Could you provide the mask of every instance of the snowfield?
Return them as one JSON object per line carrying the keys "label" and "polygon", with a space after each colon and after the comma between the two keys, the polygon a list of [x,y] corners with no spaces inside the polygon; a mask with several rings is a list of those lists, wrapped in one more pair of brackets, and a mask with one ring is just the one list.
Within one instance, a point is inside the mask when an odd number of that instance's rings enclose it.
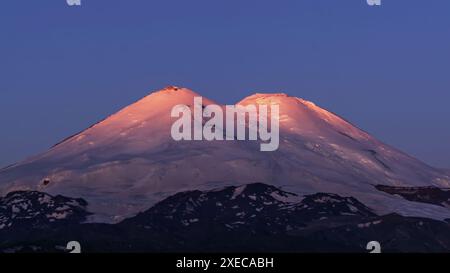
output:
{"label": "snowfield", "polygon": [[[260,142],[254,141],[174,141],[169,134],[174,119],[170,117],[172,106],[179,104],[193,105],[193,97],[201,95],[185,88],[169,87],[149,95],[80,133],[63,141],[49,150],[0,171],[0,196],[19,190],[35,190],[85,199],[89,205],[88,210],[94,213],[89,221],[113,223],[134,215],[168,196],[181,191],[198,190],[209,190],[220,187],[258,182],[273,185],[302,196],[319,192],[325,192],[354,197],[381,215],[393,212],[406,216],[418,216],[436,219],[450,218],[450,209],[441,206],[408,201],[403,198],[377,190],[374,185],[413,187],[430,186],[450,188],[450,173],[434,168],[383,143],[336,115],[308,101],[283,94],[256,94],[248,97],[237,104],[278,104],[280,111],[280,145],[278,150],[273,152],[259,152]],[[203,97],[203,103],[207,105],[216,103]],[[55,214],[55,218],[65,216]]]}

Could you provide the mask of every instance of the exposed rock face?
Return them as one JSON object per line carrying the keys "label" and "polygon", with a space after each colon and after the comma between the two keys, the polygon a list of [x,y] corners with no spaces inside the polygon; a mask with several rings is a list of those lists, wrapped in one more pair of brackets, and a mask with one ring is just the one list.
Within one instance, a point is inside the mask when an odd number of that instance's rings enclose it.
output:
{"label": "exposed rock face", "polygon": [[397,214],[377,215],[369,208],[355,198],[326,193],[307,195],[302,197],[262,183],[234,186],[208,191],[197,190],[179,193],[165,199],[144,212],[116,224],[83,224],[83,219],[88,213],[85,209],[86,201],[59,196],[53,197],[39,192],[15,192],[0,200],[1,222],[9,226],[0,230],[0,252],[64,252],[68,241],[79,241],[84,252],[260,252],[366,252],[366,244],[370,241],[380,241],[383,252],[450,252],[450,227],[448,223],[425,218],[405,217]]}

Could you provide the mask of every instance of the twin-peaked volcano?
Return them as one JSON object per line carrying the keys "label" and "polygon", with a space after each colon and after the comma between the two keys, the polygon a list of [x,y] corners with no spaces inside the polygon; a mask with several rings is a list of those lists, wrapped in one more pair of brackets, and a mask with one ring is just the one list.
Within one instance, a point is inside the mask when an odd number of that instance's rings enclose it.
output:
{"label": "twin-peaked volcano", "polygon": [[[165,197],[177,192],[196,189],[205,190],[225,186],[260,182],[279,186],[288,191],[302,195],[323,192],[355,197],[379,213],[397,212],[407,216],[420,216],[439,219],[450,218],[450,210],[444,207],[408,201],[398,196],[394,196],[378,190],[373,186],[380,184],[394,186],[428,186],[449,187],[450,179],[448,175],[382,143],[338,116],[323,109],[310,102],[283,94],[256,94],[248,97],[237,104],[278,104],[280,111],[280,139],[279,150],[272,152],[261,152],[256,141],[175,141],[171,138],[170,131],[174,120],[170,115],[172,107],[179,104],[192,106],[196,93],[185,88],[169,87],[163,90],[155,92],[102,121],[56,145],[46,152],[0,171],[0,195],[17,190],[34,190],[74,197],[81,197],[89,202],[89,211],[94,212],[93,221],[114,222],[148,208]],[[214,102],[203,97],[203,102],[206,106]]]}

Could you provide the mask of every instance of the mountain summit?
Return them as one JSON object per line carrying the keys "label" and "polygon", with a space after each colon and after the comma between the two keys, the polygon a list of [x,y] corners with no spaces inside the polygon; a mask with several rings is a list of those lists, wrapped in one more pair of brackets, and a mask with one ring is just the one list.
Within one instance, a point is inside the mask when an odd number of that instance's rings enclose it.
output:
{"label": "mountain summit", "polygon": [[[381,214],[394,212],[407,216],[418,216],[437,219],[450,218],[450,211],[446,207],[414,202],[378,190],[375,185],[414,187],[427,186],[450,187],[450,176],[442,171],[431,167],[379,141],[340,117],[305,100],[283,94],[256,94],[239,101],[239,105],[260,104],[278,104],[280,111],[280,145],[278,150],[273,152],[260,152],[257,143],[248,141],[174,141],[169,133],[174,119],[169,116],[173,105],[184,104],[192,108],[193,98],[200,95],[188,89],[171,86],[151,94],[100,122],[54,146],[50,150],[0,171],[0,195],[19,190],[34,190],[86,199],[91,213],[90,221],[101,222],[116,222],[146,209],[166,197],[178,192],[193,190],[210,190],[214,188],[259,182],[273,185],[302,196],[319,192],[327,192],[356,198],[375,211]],[[211,100],[203,98],[203,105],[216,104]]]}

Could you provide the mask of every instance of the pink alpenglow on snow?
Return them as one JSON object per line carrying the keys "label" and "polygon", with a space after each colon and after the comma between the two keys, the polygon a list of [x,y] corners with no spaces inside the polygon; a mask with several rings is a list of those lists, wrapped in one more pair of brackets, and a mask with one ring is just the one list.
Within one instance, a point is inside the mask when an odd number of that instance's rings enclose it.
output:
{"label": "pink alpenglow on snow", "polygon": [[[216,140],[225,140],[229,141],[242,140],[246,140],[246,133],[248,130],[248,140],[257,141],[259,136],[260,141],[266,141],[269,143],[260,143],[260,151],[274,151],[278,149],[279,145],[279,105],[275,104],[235,105],[227,105],[225,108],[225,120],[223,107],[213,104],[203,106],[202,97],[194,97],[194,107],[193,113],[188,105],[182,104],[176,105],[172,108],[171,117],[180,118],[173,123],[171,130],[171,135],[173,139],[177,141],[186,140],[205,140],[209,141]],[[210,118],[205,123],[204,118]],[[192,126],[192,116],[193,118],[193,129]],[[270,126],[268,123],[270,116]],[[270,105],[270,113],[268,110]]]}
{"label": "pink alpenglow on snow", "polygon": [[[263,139],[240,141],[225,140],[232,134],[227,133],[225,120],[224,140],[200,141],[177,141],[172,138],[172,126],[178,119],[170,116],[175,105],[184,105],[193,107],[194,99],[200,95],[186,88],[169,87],[153,93],[44,152],[0,171],[0,197],[14,190],[37,190],[52,194],[84,198],[88,203],[88,210],[94,213],[89,220],[99,222],[116,222],[145,210],[164,198],[178,192],[194,190],[209,190],[229,186],[237,186],[258,182],[275,186],[302,196],[320,192],[333,193],[343,196],[353,196],[379,214],[396,213],[406,216],[414,216],[437,219],[450,219],[450,209],[430,204],[413,202],[377,190],[373,185],[400,186],[408,187],[423,186],[450,187],[450,173],[430,166],[380,141],[338,116],[308,101],[283,94],[254,94],[235,104],[241,106],[278,105],[280,118],[274,120],[279,126],[279,148],[271,152],[260,152]],[[220,138],[210,127],[222,123],[207,123],[211,118],[206,108],[219,113],[216,102],[203,97],[201,103],[203,112],[198,110],[197,128],[208,128],[205,139]],[[206,117],[204,125],[199,123],[202,113]],[[233,135],[242,139],[243,133]],[[219,106],[225,114],[226,106]],[[250,131],[246,138],[254,138]],[[246,118],[246,129],[251,122]]]}

